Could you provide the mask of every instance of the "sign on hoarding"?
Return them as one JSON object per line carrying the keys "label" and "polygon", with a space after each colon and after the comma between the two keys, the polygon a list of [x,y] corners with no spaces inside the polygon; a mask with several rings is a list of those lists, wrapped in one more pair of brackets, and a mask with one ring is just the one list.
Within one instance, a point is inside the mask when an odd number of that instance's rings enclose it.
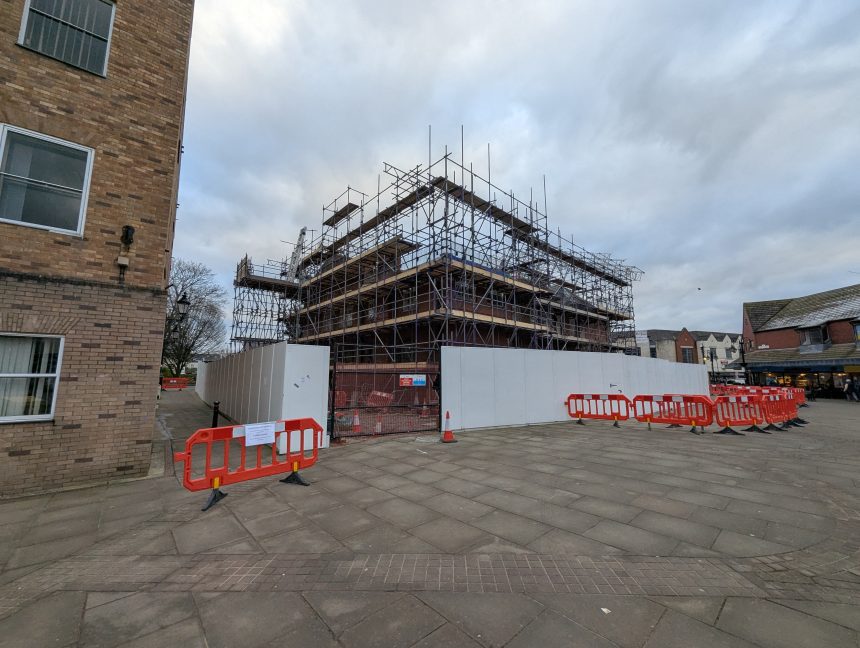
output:
{"label": "sign on hoarding", "polygon": [[426,374],[401,374],[399,377],[399,387],[426,387],[427,383]]}

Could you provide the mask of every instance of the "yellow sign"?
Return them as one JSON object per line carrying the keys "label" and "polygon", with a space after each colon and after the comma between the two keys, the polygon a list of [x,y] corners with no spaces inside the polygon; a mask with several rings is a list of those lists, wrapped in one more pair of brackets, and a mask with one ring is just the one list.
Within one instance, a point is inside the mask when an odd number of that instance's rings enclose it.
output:
{"label": "yellow sign", "polygon": [[844,371],[850,373],[860,373],[860,365],[845,365],[844,367]]}

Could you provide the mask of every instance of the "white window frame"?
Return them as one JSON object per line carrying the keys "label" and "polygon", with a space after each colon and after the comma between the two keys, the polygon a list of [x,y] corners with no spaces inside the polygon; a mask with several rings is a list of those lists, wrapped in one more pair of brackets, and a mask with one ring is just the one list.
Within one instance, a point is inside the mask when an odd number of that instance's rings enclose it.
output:
{"label": "white window frame", "polygon": [[0,123],[0,164],[6,148],[7,134],[11,132],[16,133],[85,152],[87,156],[87,160],[84,178],[77,230],[62,229],[34,223],[3,218],[0,212],[0,223],[24,226],[66,235],[82,237],[84,232],[90,187],[95,155],[94,149],[58,138],[8,124]]}
{"label": "white window frame", "polygon": [[0,416],[0,424],[13,423],[50,421],[54,419],[56,410],[56,404],[60,386],[60,375],[62,367],[65,340],[64,336],[56,335],[49,335],[33,333],[12,333],[0,331],[0,337],[52,338],[51,339],[60,339],[58,354],[57,365],[54,373],[36,374],[0,373],[0,378],[12,378],[51,377],[55,378],[55,385],[53,393],[50,412],[47,414],[23,416]]}
{"label": "white window frame", "polygon": [[108,35],[107,39],[105,59],[103,68],[101,72],[94,72],[85,68],[67,62],[41,51],[25,45],[24,40],[28,19],[30,15],[30,10],[31,0],[25,0],[24,10],[17,44],[22,47],[28,50],[82,71],[106,78],[111,49],[116,10],[116,2],[110,0],[106,0],[112,5],[112,10]]}

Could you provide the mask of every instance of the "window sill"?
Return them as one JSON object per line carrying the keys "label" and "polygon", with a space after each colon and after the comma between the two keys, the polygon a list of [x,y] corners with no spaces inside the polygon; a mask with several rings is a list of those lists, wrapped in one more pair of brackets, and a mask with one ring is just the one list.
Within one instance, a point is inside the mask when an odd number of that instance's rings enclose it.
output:
{"label": "window sill", "polygon": [[14,417],[0,417],[0,425],[20,423],[37,423],[52,422],[54,419],[54,414],[49,415]]}
{"label": "window sill", "polygon": [[44,231],[51,233],[83,239],[83,231],[77,231],[54,228],[47,226],[21,221],[12,220],[0,218],[0,223],[16,226],[21,226]]}

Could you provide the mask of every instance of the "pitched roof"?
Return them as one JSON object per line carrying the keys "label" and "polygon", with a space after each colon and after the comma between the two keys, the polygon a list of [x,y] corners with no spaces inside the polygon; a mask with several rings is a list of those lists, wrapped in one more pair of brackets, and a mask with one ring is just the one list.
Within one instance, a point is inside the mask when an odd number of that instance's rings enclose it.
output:
{"label": "pitched roof", "polygon": [[703,341],[707,339],[712,335],[718,340],[724,339],[727,336],[732,339],[740,337],[740,333],[713,332],[709,331],[690,331],[691,335],[698,341]]}
{"label": "pitched roof", "polygon": [[816,326],[837,320],[860,318],[860,283],[851,286],[791,299],[745,303],[744,308],[755,332],[787,328],[799,328]]}
{"label": "pitched roof", "polygon": [[675,341],[682,331],[674,330],[648,329],[647,333],[649,340],[653,342],[670,340]]}
{"label": "pitched roof", "polygon": [[[764,365],[796,365],[805,366],[827,364],[833,364],[860,363],[860,350],[853,342],[833,345],[820,351],[808,352],[799,350],[801,348],[774,349],[751,351],[746,353],[746,363],[751,368]],[[736,360],[731,365],[738,366],[740,361]]]}

